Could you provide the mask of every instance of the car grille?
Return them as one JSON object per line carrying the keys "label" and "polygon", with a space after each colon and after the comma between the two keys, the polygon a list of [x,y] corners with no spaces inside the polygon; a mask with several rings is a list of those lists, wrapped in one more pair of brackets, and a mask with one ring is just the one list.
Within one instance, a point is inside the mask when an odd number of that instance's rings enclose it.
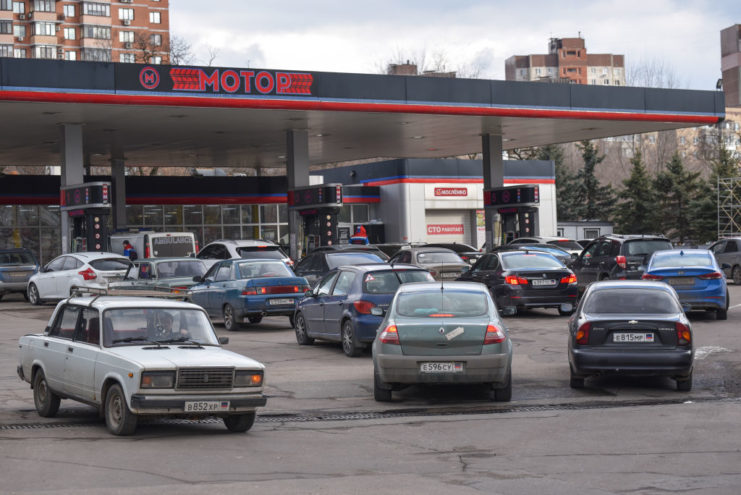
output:
{"label": "car grille", "polygon": [[177,389],[215,389],[232,388],[234,372],[233,368],[184,368],[178,370]]}

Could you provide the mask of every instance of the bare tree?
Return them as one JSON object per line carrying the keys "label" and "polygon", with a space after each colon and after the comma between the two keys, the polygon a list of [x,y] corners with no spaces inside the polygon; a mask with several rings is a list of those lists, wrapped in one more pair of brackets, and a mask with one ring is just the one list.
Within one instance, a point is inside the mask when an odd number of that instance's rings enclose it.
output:
{"label": "bare tree", "polygon": [[206,66],[211,67],[214,63],[218,55],[220,50],[217,48],[213,46],[209,45],[206,46],[207,56],[207,61]]}
{"label": "bare tree", "polygon": [[194,57],[191,45],[185,38],[178,36],[171,36],[169,41],[166,45],[165,49],[169,52],[169,60],[171,65],[188,65],[193,63]]}

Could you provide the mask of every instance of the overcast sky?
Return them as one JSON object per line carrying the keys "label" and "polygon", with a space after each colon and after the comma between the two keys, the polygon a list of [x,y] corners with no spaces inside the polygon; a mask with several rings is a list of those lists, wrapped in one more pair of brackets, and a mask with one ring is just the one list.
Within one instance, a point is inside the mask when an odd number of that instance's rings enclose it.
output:
{"label": "overcast sky", "polygon": [[200,0],[170,0],[171,33],[190,41],[195,58],[192,63],[206,65],[215,53],[214,66],[341,72],[380,73],[387,63],[410,59],[423,60],[429,68],[438,60],[444,61],[447,69],[487,79],[504,79],[504,60],[510,56],[547,53],[548,38],[584,37],[588,53],[624,54],[628,76],[639,67],[658,66],[675,81],[673,87],[696,89],[714,89],[720,74],[720,30],[741,22],[741,0],[621,0],[561,1],[445,0],[375,0],[371,1],[339,0],[284,0],[280,1],[222,0],[207,2]]}

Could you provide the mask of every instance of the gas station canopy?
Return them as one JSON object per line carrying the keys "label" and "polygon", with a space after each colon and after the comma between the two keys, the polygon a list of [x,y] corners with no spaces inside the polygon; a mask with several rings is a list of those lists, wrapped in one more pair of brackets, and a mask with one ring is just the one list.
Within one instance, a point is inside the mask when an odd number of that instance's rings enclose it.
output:
{"label": "gas station canopy", "polygon": [[509,149],[712,124],[724,119],[723,92],[439,78],[431,77],[284,71],[277,70],[168,66],[1,58],[0,63],[0,112],[5,126],[0,136],[0,165],[37,166],[61,164],[62,124],[83,124],[83,149],[91,166],[108,166],[111,158],[125,158],[127,166],[224,167],[285,168],[287,130],[306,131],[311,165],[381,157],[445,157],[481,152],[483,134],[502,135],[503,150]]}

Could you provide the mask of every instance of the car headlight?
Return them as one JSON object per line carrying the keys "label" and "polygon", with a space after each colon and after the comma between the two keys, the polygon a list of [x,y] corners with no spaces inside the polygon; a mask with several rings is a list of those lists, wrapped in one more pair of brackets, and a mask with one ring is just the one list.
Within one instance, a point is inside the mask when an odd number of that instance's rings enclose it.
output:
{"label": "car headlight", "polygon": [[234,387],[258,387],[262,385],[263,381],[263,371],[247,370],[237,370],[235,376]]}
{"label": "car headlight", "polygon": [[141,376],[141,388],[146,388],[150,389],[155,388],[174,388],[175,380],[175,371],[154,371],[150,372],[143,372]]}

